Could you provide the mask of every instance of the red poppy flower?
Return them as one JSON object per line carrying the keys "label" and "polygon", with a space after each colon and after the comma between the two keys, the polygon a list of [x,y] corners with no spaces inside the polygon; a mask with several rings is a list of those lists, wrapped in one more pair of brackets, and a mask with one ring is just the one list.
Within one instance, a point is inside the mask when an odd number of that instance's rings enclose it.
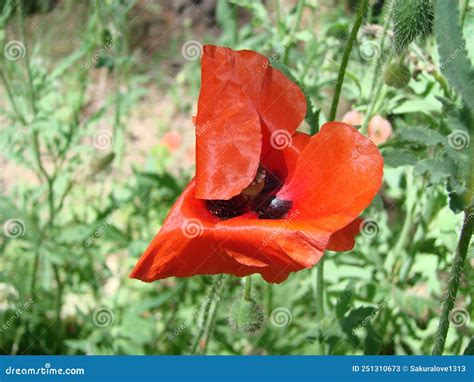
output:
{"label": "red poppy flower", "polygon": [[173,206],[160,231],[155,237],[131,273],[131,277],[148,282],[172,276],[185,277],[200,274],[228,273],[240,277],[259,272],[267,282],[282,282],[292,272],[311,267],[319,261],[325,249],[340,251],[351,250],[362,220],[357,217],[369,204],[381,186],[383,160],[375,145],[350,125],[340,122],[327,122],[314,137],[296,131],[306,112],[306,101],[302,91],[279,71],[269,66],[268,59],[258,53],[246,50],[234,51],[228,48],[205,46],[202,59],[202,84],[196,120],[196,175]]}

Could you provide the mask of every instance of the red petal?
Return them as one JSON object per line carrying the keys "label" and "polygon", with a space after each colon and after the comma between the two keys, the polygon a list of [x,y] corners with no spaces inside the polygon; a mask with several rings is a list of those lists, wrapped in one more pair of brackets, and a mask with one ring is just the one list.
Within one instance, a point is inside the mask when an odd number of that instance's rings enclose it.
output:
{"label": "red petal", "polygon": [[338,122],[330,122],[323,125],[319,133],[312,137],[302,152],[293,175],[277,195],[281,199],[294,201],[292,211],[299,210],[301,214],[301,219],[309,222],[314,228],[331,233],[343,228],[358,216],[369,205],[381,186],[383,171],[383,159],[379,151],[372,141],[358,132],[355,128],[347,124]]}
{"label": "red petal", "polygon": [[313,266],[321,257],[329,237],[328,233],[315,231],[304,223],[298,222],[298,213],[288,215],[285,220],[259,220],[255,215],[250,213],[236,218],[220,221],[208,212],[203,201],[193,197],[195,185],[193,180],[188,186],[171,210],[161,229],[140,259],[130,276],[148,282],[173,276],[186,277],[201,274],[209,274],[226,273],[241,277],[254,273],[260,273],[267,282],[280,282],[286,279],[289,273]]}
{"label": "red petal", "polygon": [[326,249],[333,251],[348,251],[352,250],[355,244],[355,240],[356,236],[360,233],[361,229],[361,225],[364,220],[362,218],[358,217],[346,226],[332,234],[327,245]]}
{"label": "red petal", "polygon": [[304,117],[306,110],[306,101],[301,90],[281,73],[268,65],[268,59],[258,53],[246,50],[239,51],[213,46],[205,46],[202,59],[202,82],[196,121],[197,151],[196,176],[196,197],[204,199],[229,199],[238,194],[250,184],[256,174],[260,160],[264,136],[271,138],[272,131],[283,130],[292,135]]}

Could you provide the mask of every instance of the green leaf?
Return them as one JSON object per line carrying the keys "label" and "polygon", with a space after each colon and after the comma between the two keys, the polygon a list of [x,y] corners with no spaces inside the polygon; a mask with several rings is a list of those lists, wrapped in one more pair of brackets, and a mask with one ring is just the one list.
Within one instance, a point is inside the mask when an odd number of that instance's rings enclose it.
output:
{"label": "green leaf", "polygon": [[364,343],[364,355],[377,355],[380,351],[380,349],[382,345],[382,338],[373,328],[371,324],[366,325],[367,330],[367,334]]}
{"label": "green leaf", "polygon": [[353,300],[352,288],[351,290],[348,286],[342,294],[336,306],[336,314],[338,318],[338,319],[342,319],[348,310],[349,310]]}
{"label": "green leaf", "polygon": [[460,18],[458,1],[434,0],[435,19],[434,20],[434,31],[440,58],[440,67],[443,74],[454,88],[461,96],[471,109],[474,109],[474,71],[472,67],[466,51],[466,43],[463,37],[462,29],[460,25]]}
{"label": "green leaf", "polygon": [[429,176],[431,184],[437,184],[443,182],[450,176],[454,174],[456,170],[455,167],[451,161],[434,159],[425,159],[417,163],[415,167],[415,175],[419,175],[427,173]]}
{"label": "green leaf", "polygon": [[348,316],[340,320],[341,326],[343,330],[349,338],[353,344],[358,344],[359,342],[355,332],[360,329],[367,325],[373,317],[372,317],[377,308],[371,307],[366,306],[357,308],[351,311]]}
{"label": "green leaf", "polygon": [[463,355],[474,355],[474,338],[471,338],[471,339],[468,345],[465,350],[464,349]]}
{"label": "green leaf", "polygon": [[418,158],[410,151],[405,149],[388,149],[383,152],[384,161],[386,166],[391,167],[398,167],[408,165],[414,165],[418,162]]}
{"label": "green leaf", "polygon": [[421,144],[431,146],[435,145],[441,142],[445,139],[444,136],[435,131],[434,130],[420,127],[409,127],[411,128],[400,129],[399,133],[400,139]]}

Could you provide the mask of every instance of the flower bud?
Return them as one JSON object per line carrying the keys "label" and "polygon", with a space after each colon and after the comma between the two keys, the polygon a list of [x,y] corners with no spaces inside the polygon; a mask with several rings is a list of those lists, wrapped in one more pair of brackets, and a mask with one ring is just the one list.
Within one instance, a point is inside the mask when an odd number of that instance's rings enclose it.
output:
{"label": "flower bud", "polygon": [[394,0],[391,16],[391,20],[393,27],[393,46],[396,53],[401,54],[408,46],[412,42],[418,37],[425,37],[431,33],[433,17],[433,12],[430,0]]}
{"label": "flower bud", "polygon": [[411,77],[411,73],[407,65],[399,63],[391,63],[385,68],[384,75],[384,82],[389,86],[396,88],[403,88],[408,85]]}
{"label": "flower bud", "polygon": [[243,332],[247,334],[256,334],[262,327],[265,321],[265,316],[261,307],[261,306],[252,300],[237,300],[231,307],[229,313],[229,320],[232,327],[237,330]]}

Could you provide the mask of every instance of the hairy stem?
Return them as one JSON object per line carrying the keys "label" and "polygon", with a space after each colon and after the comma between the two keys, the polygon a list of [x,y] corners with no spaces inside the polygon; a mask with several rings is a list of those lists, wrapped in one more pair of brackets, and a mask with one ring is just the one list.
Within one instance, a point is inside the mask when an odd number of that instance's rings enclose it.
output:
{"label": "hairy stem", "polygon": [[191,348],[191,354],[195,354],[199,345],[200,341],[207,329],[209,323],[210,313],[209,315],[211,309],[212,303],[216,297],[218,290],[222,284],[223,275],[217,275],[212,285],[204,303],[205,304],[201,323],[200,328],[198,334],[195,338]]}
{"label": "hairy stem", "polygon": [[333,97],[332,102],[331,108],[329,116],[329,121],[335,120],[339,101],[346,70],[352,49],[355,40],[363,19],[368,7],[368,0],[361,0],[356,18],[348,41],[344,50],[342,61],[339,69],[336,86]]}
{"label": "hairy stem", "polygon": [[251,292],[252,284],[251,275],[245,277],[245,281],[244,298],[245,300],[250,301],[251,299]]}
{"label": "hairy stem", "polygon": [[453,308],[459,286],[462,273],[470,241],[472,236],[474,223],[474,206],[471,206],[465,210],[465,214],[464,221],[454,257],[447,289],[443,299],[440,319],[436,334],[435,335],[434,345],[432,353],[434,355],[442,355],[443,353],[446,339],[449,328],[449,317],[450,313]]}

